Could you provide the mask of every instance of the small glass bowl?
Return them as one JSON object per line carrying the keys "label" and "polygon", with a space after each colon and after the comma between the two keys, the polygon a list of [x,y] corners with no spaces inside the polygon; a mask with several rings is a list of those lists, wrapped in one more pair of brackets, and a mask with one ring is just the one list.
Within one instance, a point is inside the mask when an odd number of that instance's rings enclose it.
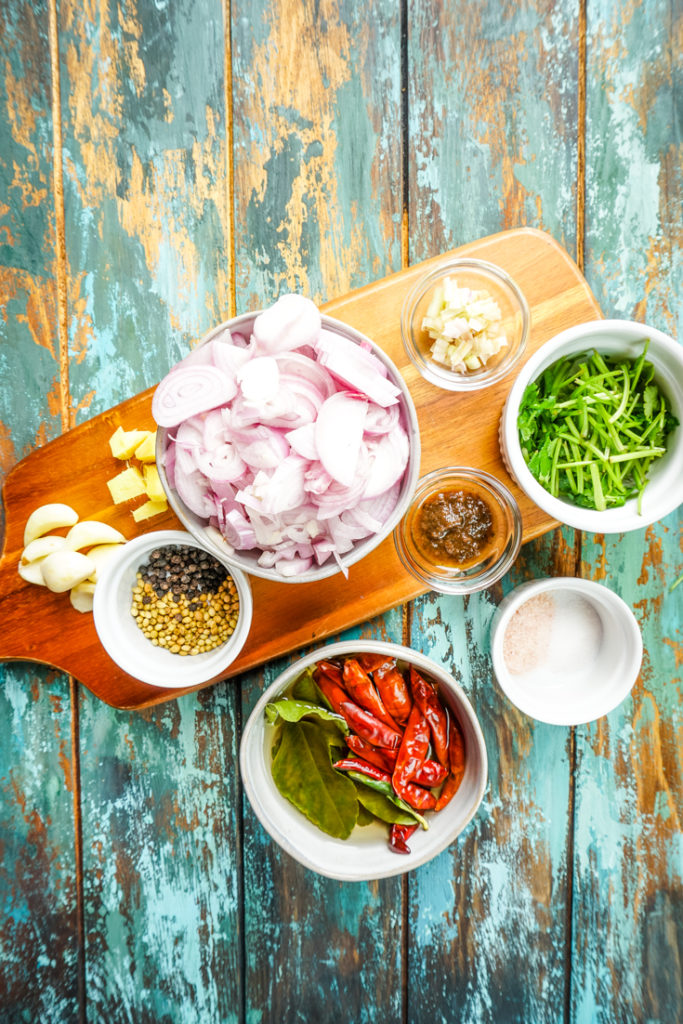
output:
{"label": "small glass bowl", "polygon": [[[394,531],[394,539],[398,555],[405,568],[434,591],[445,594],[467,594],[487,588],[496,582],[510,569],[518,554],[522,539],[522,520],[518,506],[513,496],[501,482],[486,472],[468,467],[453,466],[431,472],[419,481],[411,504],[406,514]],[[426,551],[427,545],[420,538],[419,526],[425,504],[439,493],[462,492],[473,495],[488,507],[492,522],[486,542],[475,556],[456,564],[448,564],[448,560]]]}
{"label": "small glass bowl", "polygon": [[[519,361],[525,349],[530,323],[529,307],[523,294],[512,278],[498,266],[481,260],[464,258],[444,262],[419,280],[405,298],[401,316],[401,331],[404,347],[409,358],[424,378],[438,387],[452,391],[468,391],[490,386],[504,377]],[[502,319],[502,328],[508,338],[508,344],[489,359],[480,369],[463,372],[457,372],[434,360],[431,354],[432,340],[422,324],[436,287],[447,277],[454,277],[460,286],[488,293],[498,304]]]}

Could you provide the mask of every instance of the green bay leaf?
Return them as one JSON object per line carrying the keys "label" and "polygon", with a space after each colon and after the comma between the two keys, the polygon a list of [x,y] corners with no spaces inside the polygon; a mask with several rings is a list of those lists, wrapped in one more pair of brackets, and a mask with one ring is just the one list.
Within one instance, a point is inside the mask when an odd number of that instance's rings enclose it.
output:
{"label": "green bay leaf", "polygon": [[336,838],[347,839],[358,820],[358,800],[353,782],[332,767],[331,750],[335,748],[335,731],[313,722],[302,720],[297,722],[282,721],[280,742],[272,763],[272,775],[279,792],[321,830]]}

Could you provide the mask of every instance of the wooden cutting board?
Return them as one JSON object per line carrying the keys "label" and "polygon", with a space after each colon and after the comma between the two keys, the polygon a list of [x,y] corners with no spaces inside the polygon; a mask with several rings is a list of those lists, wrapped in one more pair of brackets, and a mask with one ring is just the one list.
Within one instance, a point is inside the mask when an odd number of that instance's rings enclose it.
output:
{"label": "wooden cutting board", "polygon": [[[24,523],[33,509],[54,500],[70,504],[82,518],[100,519],[119,529],[129,539],[144,532],[181,526],[172,511],[136,526],[128,506],[112,506],[106,481],[123,467],[111,457],[108,442],[116,427],[153,429],[151,402],[152,388],[75,428],[27,456],[9,473],[2,492],[7,520],[0,564],[0,660],[28,660],[49,664],[72,675],[104,701],[120,709],[138,709],[174,698],[189,690],[154,688],[122,672],[100,645],[91,615],[73,611],[68,596],[23,582],[16,570],[23,546]],[[572,325],[603,316],[581,272],[563,249],[549,236],[533,229],[521,229],[491,236],[404,270],[322,306],[323,311],[370,335],[395,362],[410,388],[418,415],[422,446],[421,475],[443,466],[459,464],[480,468],[501,479],[515,494],[523,517],[523,540],[533,539],[557,525],[521,493],[506,472],[500,457],[497,434],[502,407],[513,378],[509,377],[486,390],[470,394],[443,391],[426,382],[405,356],[400,335],[400,313],[405,295],[419,277],[448,256],[474,256],[499,265],[513,277],[527,298],[532,316],[526,358],[553,335]],[[254,620],[245,647],[226,675],[234,675],[364,621],[422,593],[425,588],[403,570],[390,535],[372,554],[350,568],[348,581],[340,575],[312,584],[284,584],[253,578]]]}

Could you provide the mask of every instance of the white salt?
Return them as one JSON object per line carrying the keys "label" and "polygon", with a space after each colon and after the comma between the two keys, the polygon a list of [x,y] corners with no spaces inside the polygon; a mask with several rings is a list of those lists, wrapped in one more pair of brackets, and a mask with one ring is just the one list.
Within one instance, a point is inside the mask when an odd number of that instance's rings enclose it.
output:
{"label": "white salt", "polygon": [[558,591],[554,593],[544,592],[529,599],[512,616],[503,639],[503,657],[509,672],[529,683],[541,682],[541,676],[546,684],[565,682],[584,674],[586,670],[597,663],[603,639],[602,620],[592,603],[576,593]]}

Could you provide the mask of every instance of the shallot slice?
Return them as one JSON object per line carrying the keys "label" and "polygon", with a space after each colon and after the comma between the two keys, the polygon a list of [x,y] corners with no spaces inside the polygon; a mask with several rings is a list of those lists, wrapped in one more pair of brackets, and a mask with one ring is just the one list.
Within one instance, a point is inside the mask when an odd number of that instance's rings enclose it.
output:
{"label": "shallot slice", "polygon": [[152,413],[157,424],[163,427],[174,427],[193,415],[218,407],[230,401],[237,394],[237,385],[235,379],[213,365],[195,364],[186,365],[181,363],[164,377],[155,390],[152,402]]}
{"label": "shallot slice", "polygon": [[315,425],[315,442],[322,464],[331,477],[344,486],[350,486],[356,474],[367,409],[367,402],[358,400],[345,392],[339,392],[326,399],[321,407]]}
{"label": "shallot slice", "polygon": [[259,314],[253,323],[253,341],[256,348],[260,353],[274,354],[285,351],[298,348],[302,345],[314,345],[320,333],[321,325],[321,315],[315,304],[309,299],[296,294],[284,294],[273,305]]}
{"label": "shallot slice", "polygon": [[333,332],[323,329],[316,346],[319,362],[341,381],[364,394],[378,405],[385,407],[397,403],[400,390],[387,379],[385,367],[373,354],[365,351],[351,341]]}

